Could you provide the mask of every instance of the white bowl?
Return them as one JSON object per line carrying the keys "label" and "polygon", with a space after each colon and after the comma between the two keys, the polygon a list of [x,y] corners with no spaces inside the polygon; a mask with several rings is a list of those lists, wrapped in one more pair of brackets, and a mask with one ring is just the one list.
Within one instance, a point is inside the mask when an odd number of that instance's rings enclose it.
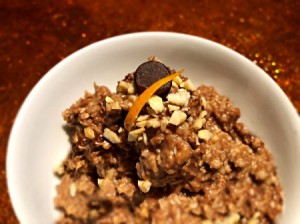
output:
{"label": "white bowl", "polygon": [[237,53],[219,44],[197,37],[182,34],[157,32],[139,33],[120,36],[101,41],[82,49],[71,55],[58,64],[45,75],[32,90],[23,104],[16,119],[9,139],[7,159],[7,174],[9,191],[16,214],[21,223],[27,224],[54,223],[58,215],[54,208],[53,200],[57,181],[53,174],[53,168],[63,160],[70,148],[67,135],[62,127],[64,122],[60,113],[83,95],[85,90],[93,91],[93,82],[104,85],[114,90],[118,80],[122,79],[128,72],[132,72],[149,56],[156,56],[169,66],[175,69],[185,69],[184,75],[188,76],[197,84],[213,85],[222,94],[229,96],[236,106],[241,109],[242,119],[253,132],[262,138],[272,152],[277,164],[285,195],[285,209],[280,219],[280,223],[300,223],[300,174],[300,127],[297,113],[284,93],[268,75],[253,63]]}

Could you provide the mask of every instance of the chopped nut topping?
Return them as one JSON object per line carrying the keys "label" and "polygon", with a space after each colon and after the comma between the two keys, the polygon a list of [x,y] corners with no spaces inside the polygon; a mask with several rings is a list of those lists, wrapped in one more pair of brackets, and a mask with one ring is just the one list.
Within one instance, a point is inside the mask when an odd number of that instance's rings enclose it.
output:
{"label": "chopped nut topping", "polygon": [[105,179],[111,180],[116,177],[117,173],[116,169],[112,168],[108,170],[106,174]]}
{"label": "chopped nut topping", "polygon": [[107,103],[111,103],[115,101],[110,97],[106,96],[105,99],[106,104]]}
{"label": "chopped nut topping", "polygon": [[171,112],[177,110],[181,109],[180,108],[179,106],[171,105],[173,104],[168,104],[167,106],[169,111]]}
{"label": "chopped nut topping", "polygon": [[140,115],[137,119],[136,121],[138,122],[147,120],[150,116],[148,115]]}
{"label": "chopped nut topping", "polygon": [[85,137],[87,137],[89,139],[94,139],[95,138],[95,134],[92,128],[88,127],[87,127],[85,128],[84,129],[84,133]]}
{"label": "chopped nut topping", "polygon": [[104,179],[100,178],[99,178],[98,177],[97,182],[98,186],[101,188],[102,183],[103,185]]}
{"label": "chopped nut topping", "polygon": [[167,118],[165,117],[164,116],[161,120],[161,130],[162,132],[166,131],[167,126],[169,122]]}
{"label": "chopped nut topping", "polygon": [[105,141],[103,141],[102,146],[103,149],[108,150],[111,146],[111,144],[109,142]]}
{"label": "chopped nut topping", "polygon": [[121,108],[120,104],[118,104],[120,103],[116,101],[112,103],[111,106],[112,110],[120,110]]}
{"label": "chopped nut topping", "polygon": [[174,111],[171,116],[169,122],[170,123],[174,125],[179,125],[183,123],[186,119],[187,117],[186,113],[185,113],[181,111]]}
{"label": "chopped nut topping", "polygon": [[136,95],[129,95],[128,99],[134,103],[136,101],[137,97]]}
{"label": "chopped nut topping", "polygon": [[173,79],[173,80],[178,86],[182,83],[182,79],[178,76]]}
{"label": "chopped nut topping", "polygon": [[160,127],[160,121],[156,118],[151,119],[147,120],[146,127],[149,127],[147,128],[151,127],[156,128]]}
{"label": "chopped nut topping", "polygon": [[150,189],[152,184],[151,183],[150,181],[146,180],[142,181],[144,180],[138,180],[138,186],[142,192],[146,193],[149,192]]}
{"label": "chopped nut topping", "polygon": [[196,119],[193,125],[193,127],[196,131],[197,130],[201,129],[203,125],[206,121],[206,119],[205,118],[201,118],[201,115],[200,117]]}
{"label": "chopped nut topping", "polygon": [[152,116],[153,117],[158,117],[158,116],[154,110],[150,107],[146,107],[148,114]]}
{"label": "chopped nut topping", "polygon": [[172,88],[178,89],[179,88],[176,82],[172,81]]}
{"label": "chopped nut topping", "polygon": [[131,84],[130,82],[127,90],[128,94],[134,94],[135,92],[135,87],[133,83],[131,81]]}
{"label": "chopped nut topping", "polygon": [[147,123],[146,119],[145,121],[141,121],[136,123],[136,126],[140,128],[145,127]]}
{"label": "chopped nut topping", "polygon": [[163,101],[161,97],[155,95],[151,97],[148,101],[149,106],[154,110],[156,114],[158,114],[162,112],[163,112],[164,108]]}
{"label": "chopped nut topping", "polygon": [[85,113],[80,114],[80,118],[82,119],[86,119],[89,118],[90,115],[89,114],[85,112]]}
{"label": "chopped nut topping", "polygon": [[207,111],[201,111],[200,116],[202,118],[203,118],[207,115]]}
{"label": "chopped nut topping", "polygon": [[120,104],[118,103],[120,102],[115,101],[111,98],[110,97],[106,97],[105,99],[106,103],[106,111],[108,111],[108,112],[112,110],[120,110],[121,108]]}
{"label": "chopped nut topping", "polygon": [[248,224],[258,224],[259,222],[260,213],[259,212],[255,212],[253,216],[249,221]]}
{"label": "chopped nut topping", "polygon": [[72,141],[73,143],[77,143],[79,139],[78,140],[78,136],[76,132],[72,137]]}
{"label": "chopped nut topping", "polygon": [[230,214],[230,215],[220,222],[221,223],[235,224],[239,223],[240,219],[240,215],[237,213],[233,213],[235,214]]}
{"label": "chopped nut topping", "polygon": [[119,81],[118,84],[117,89],[117,93],[128,93],[128,90],[130,86],[130,83],[129,83],[125,81]]}
{"label": "chopped nut topping", "polygon": [[186,112],[190,109],[187,107],[183,107],[181,110],[181,111]]}
{"label": "chopped nut topping", "polygon": [[148,138],[146,134],[147,133],[143,133],[143,141],[145,145],[148,145]]}
{"label": "chopped nut topping", "polygon": [[207,105],[207,102],[205,98],[203,97],[201,97],[200,99],[200,103],[205,109]]}
{"label": "chopped nut topping", "polygon": [[204,140],[207,141],[212,137],[212,133],[209,131],[205,129],[201,130],[198,131],[198,136],[199,138]]}
{"label": "chopped nut topping", "polygon": [[172,93],[168,94],[167,98],[169,102],[176,105],[181,106],[187,105],[188,101],[190,97],[190,93],[184,89],[179,89],[178,92],[174,93]]}
{"label": "chopped nut topping", "polygon": [[159,58],[155,56],[150,56],[146,59],[149,61],[154,61],[161,62],[161,60],[159,60]]}
{"label": "chopped nut topping", "polygon": [[71,197],[75,197],[77,189],[76,186],[76,184],[72,182],[69,187],[69,193]]}
{"label": "chopped nut topping", "polygon": [[64,174],[65,170],[64,165],[63,164],[59,164],[55,169],[54,171],[56,175],[61,176]]}
{"label": "chopped nut topping", "polygon": [[108,128],[106,128],[105,127],[103,136],[107,139],[112,143],[114,144],[118,144],[121,143],[121,140],[117,134]]}
{"label": "chopped nut topping", "polygon": [[139,139],[137,138],[143,135],[142,134],[145,132],[145,128],[138,128],[140,129],[136,129],[134,130],[129,132],[128,135],[128,141],[131,142],[137,140],[135,139]]}
{"label": "chopped nut topping", "polygon": [[182,87],[189,91],[191,91],[191,92],[196,90],[196,87],[194,85],[191,81],[192,80],[187,79],[189,80],[187,80],[179,85],[181,86],[179,87]]}

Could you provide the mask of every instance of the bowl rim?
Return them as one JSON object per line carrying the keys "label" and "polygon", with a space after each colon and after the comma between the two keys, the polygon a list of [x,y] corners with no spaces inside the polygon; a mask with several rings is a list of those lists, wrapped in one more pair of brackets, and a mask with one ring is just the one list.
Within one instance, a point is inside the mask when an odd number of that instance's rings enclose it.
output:
{"label": "bowl rim", "polygon": [[[9,197],[12,203],[13,210],[19,221],[22,221],[22,212],[19,208],[15,194],[16,188],[12,180],[13,172],[12,166],[16,148],[14,143],[18,129],[21,128],[22,119],[22,115],[29,105],[33,96],[38,93],[45,83],[52,77],[56,70],[59,70],[65,64],[73,60],[73,58],[77,57],[95,47],[100,47],[103,45],[107,45],[112,44],[116,41],[125,41],[128,39],[151,37],[156,38],[176,38],[199,42],[218,48],[227,54],[232,55],[234,59],[242,60],[250,66],[255,66],[260,72],[262,76],[261,78],[276,91],[277,95],[289,112],[288,116],[294,121],[294,127],[298,132],[298,136],[300,136],[300,124],[298,115],[296,109],[285,93],[279,86],[266,72],[243,55],[217,42],[198,36],[175,32],[149,31],[151,32],[135,32],[127,34],[123,34],[103,39],[83,47],[66,56],[63,60],[57,62],[51,69],[47,71],[33,87],[23,101],[15,117],[14,123],[11,128],[6,149],[6,163],[5,167],[6,173],[6,182],[8,189]],[[300,149],[298,149],[299,153]]]}

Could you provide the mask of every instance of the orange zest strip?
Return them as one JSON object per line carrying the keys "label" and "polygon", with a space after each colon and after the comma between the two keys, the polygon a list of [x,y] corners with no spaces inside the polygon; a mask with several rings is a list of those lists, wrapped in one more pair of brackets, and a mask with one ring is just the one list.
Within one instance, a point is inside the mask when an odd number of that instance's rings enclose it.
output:
{"label": "orange zest strip", "polygon": [[184,71],[183,69],[179,71],[170,75],[159,80],[154,83],[143,92],[136,100],[130,109],[124,121],[124,126],[127,131],[130,131],[134,125],[137,118],[141,110],[154,93],[162,86],[170,81],[171,81],[176,77],[180,75]]}

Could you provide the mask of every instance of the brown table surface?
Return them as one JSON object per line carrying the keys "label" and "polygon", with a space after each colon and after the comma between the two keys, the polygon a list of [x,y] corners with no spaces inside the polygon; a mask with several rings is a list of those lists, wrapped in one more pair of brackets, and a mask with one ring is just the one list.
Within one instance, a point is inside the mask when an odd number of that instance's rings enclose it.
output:
{"label": "brown table surface", "polygon": [[277,1],[269,0],[254,0],[250,1],[238,0],[216,0],[212,1],[204,0],[167,0],[163,1],[153,0],[98,0],[53,0],[37,1],[12,0],[8,1],[0,1],[0,109],[1,113],[0,128],[0,202],[1,209],[0,216],[0,223],[17,223],[10,201],[6,184],[5,158],[9,133],[18,110],[26,96],[39,79],[53,66],[68,55],[80,48],[94,42],[116,35],[140,31],[172,31],[186,33],[207,38],[223,44],[241,53],[256,63],[268,73],[280,86],[289,97],[299,112],[300,109],[300,1],[290,0]]}

